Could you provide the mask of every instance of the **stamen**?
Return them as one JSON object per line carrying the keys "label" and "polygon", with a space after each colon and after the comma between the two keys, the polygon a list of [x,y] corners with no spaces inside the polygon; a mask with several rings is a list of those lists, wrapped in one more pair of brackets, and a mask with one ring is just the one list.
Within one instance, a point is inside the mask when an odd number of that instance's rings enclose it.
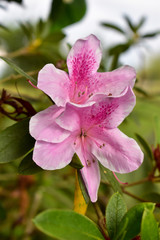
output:
{"label": "stamen", "polygon": [[118,178],[115,173],[115,172],[112,171],[113,174],[116,179],[120,184],[127,185],[128,183],[129,182],[124,183],[118,179]]}
{"label": "stamen", "polygon": [[33,84],[28,78],[27,80],[31,86],[37,89],[39,88]]}
{"label": "stamen", "polygon": [[87,162],[87,166],[90,167],[91,166],[91,162],[89,160],[85,161]]}
{"label": "stamen", "polygon": [[89,93],[89,98],[94,95],[93,94],[92,92],[90,95]]}
{"label": "stamen", "polygon": [[108,96],[112,96],[112,93],[109,93]]}
{"label": "stamen", "polygon": [[104,142],[102,145],[97,142],[94,138],[88,135],[86,135],[92,139],[92,140],[97,146],[98,147],[101,149],[105,146]]}

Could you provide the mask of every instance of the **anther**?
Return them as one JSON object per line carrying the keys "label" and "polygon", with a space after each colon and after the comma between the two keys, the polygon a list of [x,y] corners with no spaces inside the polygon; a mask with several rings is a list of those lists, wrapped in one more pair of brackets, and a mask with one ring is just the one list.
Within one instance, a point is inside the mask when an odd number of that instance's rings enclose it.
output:
{"label": "anther", "polygon": [[91,163],[88,159],[87,161],[87,166],[90,167],[91,165]]}
{"label": "anther", "polygon": [[108,96],[112,96],[112,93],[109,93]]}
{"label": "anther", "polygon": [[78,97],[82,96],[81,95],[81,92],[78,92]]}
{"label": "anther", "polygon": [[83,90],[82,95],[84,95],[85,91],[84,92]]}
{"label": "anther", "polygon": [[93,93],[92,92],[89,96],[89,99],[92,95],[93,97]]}
{"label": "anther", "polygon": [[104,142],[103,144],[103,148],[105,146]]}
{"label": "anther", "polygon": [[92,159],[92,162],[95,163],[95,159]]}

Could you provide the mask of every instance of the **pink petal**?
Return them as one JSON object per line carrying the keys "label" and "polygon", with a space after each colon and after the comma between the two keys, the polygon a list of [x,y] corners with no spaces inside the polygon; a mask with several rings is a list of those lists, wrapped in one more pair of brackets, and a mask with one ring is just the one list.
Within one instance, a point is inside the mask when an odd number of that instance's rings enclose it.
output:
{"label": "pink petal", "polygon": [[129,115],[135,105],[135,96],[131,88],[129,87],[127,92],[123,95],[120,97],[114,97],[116,98],[109,97],[105,97],[105,95],[99,95],[99,100],[97,97],[97,103],[96,103],[89,108],[83,108],[84,113],[80,114],[82,115],[82,125],[86,127],[92,125],[100,125],[103,127],[110,128],[114,128],[118,126],[124,119],[126,117]]}
{"label": "pink petal", "polygon": [[73,139],[70,137],[60,143],[50,143],[42,141],[36,141],[36,142],[33,153],[33,159],[37,165],[44,169],[49,170],[61,169],[62,168],[69,164],[71,162],[74,152],[72,145],[73,145]]}
{"label": "pink petal", "polygon": [[30,134],[37,140],[41,140],[54,143],[62,142],[65,139],[70,135],[70,132],[65,130],[60,127],[54,122],[55,118],[59,116],[64,110],[64,108],[54,105],[38,113],[31,118],[30,123]]}
{"label": "pink petal", "polygon": [[57,106],[65,106],[65,104],[68,100],[69,102],[69,83],[70,85],[69,79],[67,73],[63,71],[58,69],[52,64],[48,64],[44,66],[39,73],[38,78],[38,83],[37,87],[43,91],[48,95],[50,96]]}
{"label": "pink petal", "polygon": [[83,179],[89,195],[92,202],[96,202],[97,201],[98,187],[99,189],[100,179],[100,173],[98,164],[97,159],[96,161],[90,153],[89,146],[89,145],[85,139],[84,146],[80,139],[79,144],[76,144],[76,152],[80,159],[84,167],[80,170]]}
{"label": "pink petal", "polygon": [[91,151],[94,156],[101,162],[101,164],[112,171],[120,173],[127,173],[136,170],[141,164],[143,160],[143,154],[140,148],[134,139],[128,137],[124,134],[118,129],[105,129],[101,130],[97,127],[95,127],[88,132],[89,138],[93,139],[92,140],[92,147]]}
{"label": "pink petal", "polygon": [[[73,132],[76,131],[80,131],[81,124],[80,119],[79,113],[80,113],[81,112],[81,108],[75,106],[69,103],[67,103],[66,106],[66,108],[64,112],[56,119],[56,123],[62,128]],[[79,109],[79,112],[78,111]]]}
{"label": "pink petal", "polygon": [[129,86],[132,88],[133,88],[136,78],[136,73],[135,69],[130,66],[124,66],[110,72],[98,73],[96,75],[96,86],[95,91],[93,88],[93,93],[98,93],[105,94],[109,96],[113,96],[113,97],[121,95],[125,89]]}
{"label": "pink petal", "polygon": [[71,101],[76,103],[80,102],[85,102],[84,98],[86,97],[84,96],[89,94],[89,80],[92,76],[97,70],[99,66],[102,54],[100,48],[100,41],[93,35],[91,35],[87,37],[88,38],[78,40],[71,49],[67,59],[67,63],[69,71],[69,75],[71,80],[70,93],[70,97]]}

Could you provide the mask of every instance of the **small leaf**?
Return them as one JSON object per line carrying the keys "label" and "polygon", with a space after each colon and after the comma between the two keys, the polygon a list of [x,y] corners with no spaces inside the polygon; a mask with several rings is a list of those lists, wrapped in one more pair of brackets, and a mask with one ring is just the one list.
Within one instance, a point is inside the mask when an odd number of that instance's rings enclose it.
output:
{"label": "small leaf", "polygon": [[116,25],[111,23],[106,23],[102,22],[101,25],[106,27],[109,28],[113,29],[123,34],[125,34],[125,31],[123,29]]}
{"label": "small leaf", "polygon": [[0,163],[6,163],[15,160],[24,155],[32,149],[34,145],[34,139],[30,136],[29,131],[29,119],[25,119],[11,126],[4,130],[0,133]]}
{"label": "small leaf", "polygon": [[24,175],[30,175],[38,173],[44,170],[37,165],[36,164],[32,159],[33,152],[30,152],[21,162],[18,168],[18,173]]}
{"label": "small leaf", "polygon": [[141,38],[151,38],[157,36],[159,33],[160,35],[160,31],[155,31],[157,32],[152,32],[142,35]]}
{"label": "small leaf", "polygon": [[111,239],[113,239],[114,235],[117,233],[117,229],[121,221],[121,220],[127,211],[127,208],[125,203],[122,197],[122,195],[117,192],[118,193],[113,194],[111,198],[108,203],[106,210],[106,223],[108,232]]}
{"label": "small leaf", "polygon": [[70,164],[69,165],[76,169],[82,169],[84,167],[81,162],[77,154],[75,153]]}
{"label": "small leaf", "polygon": [[54,0],[52,4],[51,11],[49,15],[50,21],[51,19],[53,23],[52,27],[52,31],[58,31],[65,27],[74,23],[80,20],[85,15],[86,9],[86,4],[85,0],[63,0]]}
{"label": "small leaf", "polygon": [[146,153],[149,158],[149,159],[153,160],[154,159],[152,151],[149,145],[145,139],[141,136],[139,134],[135,133],[136,136],[139,141],[144,149]]}
{"label": "small leaf", "polygon": [[34,78],[30,76],[19,67],[10,59],[5,57],[0,56],[1,59],[5,61],[9,66],[10,64],[11,69],[12,68],[17,72],[23,76],[27,79],[31,81],[32,83],[37,84],[37,82]]}
{"label": "small leaf", "polygon": [[81,191],[82,191],[82,194],[85,200],[86,204],[88,204],[90,200],[87,189],[86,188],[86,187],[81,174],[80,171],[81,170],[77,170],[78,179]]}
{"label": "small leaf", "polygon": [[[125,214],[120,223],[118,227],[117,233],[115,237],[114,236],[114,240],[118,240],[122,239],[122,235],[123,236],[123,240],[129,240],[133,238],[139,234],[140,232],[142,216],[145,208],[146,209],[147,209],[151,211],[151,212],[154,210],[155,204],[151,203],[141,203],[133,207]],[[123,227],[124,228],[123,232],[121,230]],[[123,235],[124,233],[125,231],[125,236]],[[126,226],[125,229],[124,226],[124,225]]]}
{"label": "small leaf", "polygon": [[135,90],[139,93],[146,97],[149,97],[149,95],[146,91],[139,87],[135,86],[134,85],[134,90]]}
{"label": "small leaf", "polygon": [[142,17],[139,23],[137,24],[139,25],[136,25],[135,29],[136,27],[136,31],[140,29],[144,24],[146,20],[146,17]]}
{"label": "small leaf", "polygon": [[47,235],[54,238],[61,240],[104,240],[104,239],[97,226],[91,220],[84,216],[69,210],[48,210],[41,213],[37,216],[35,218],[33,221],[37,228]]}
{"label": "small leaf", "polygon": [[122,194],[122,191],[119,183],[116,179],[113,174],[110,170],[105,168],[101,165],[100,166],[102,179],[104,179],[104,180],[109,182],[114,191],[114,192],[118,192]]}
{"label": "small leaf", "polygon": [[126,15],[124,15],[124,19],[125,19],[128,25],[133,32],[136,32],[136,26],[132,23],[130,18]]}
{"label": "small leaf", "polygon": [[141,230],[141,240],[159,240],[159,235],[158,226],[156,221],[152,212],[147,209],[145,209],[143,213],[142,219]]}

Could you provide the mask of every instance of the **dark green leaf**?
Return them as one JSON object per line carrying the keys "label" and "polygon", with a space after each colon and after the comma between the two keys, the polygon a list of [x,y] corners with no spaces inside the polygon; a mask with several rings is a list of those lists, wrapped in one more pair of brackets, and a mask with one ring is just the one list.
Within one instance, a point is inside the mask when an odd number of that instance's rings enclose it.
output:
{"label": "dark green leaf", "polygon": [[68,210],[48,210],[39,214],[33,221],[38,229],[40,230],[51,237],[62,240],[104,240],[104,239],[97,227],[91,220],[84,216],[72,211]]}
{"label": "dark green leaf", "polygon": [[123,217],[127,211],[127,208],[125,203],[123,199],[121,194],[117,193],[114,193],[108,203],[106,210],[106,223],[108,232],[111,239],[113,239],[114,236],[117,232],[118,227]]}
{"label": "dark green leaf", "polygon": [[34,144],[34,139],[30,136],[29,131],[29,119],[25,119],[25,120],[19,122],[11,126],[4,130],[0,133],[0,163],[6,163],[15,160],[24,155],[33,148]]}
{"label": "dark green leaf", "polygon": [[149,97],[149,95],[146,91],[139,87],[135,86],[134,85],[134,90],[135,90],[139,93],[146,97]]}
{"label": "dark green leaf", "polygon": [[116,25],[111,23],[106,23],[102,22],[101,25],[106,27],[109,28],[113,29],[123,34],[125,34],[125,31],[123,29]]}
{"label": "dark green leaf", "polygon": [[159,236],[158,225],[156,221],[152,212],[147,209],[145,209],[143,213],[142,219],[141,230],[141,240],[159,240]]}
{"label": "dark green leaf", "polygon": [[126,15],[124,15],[124,19],[125,19],[128,25],[133,32],[136,32],[136,27],[132,22],[130,18]]}
{"label": "dark green leaf", "polygon": [[[153,211],[155,206],[155,204],[151,203],[141,203],[133,207],[125,214],[120,223],[118,227],[117,233],[115,237],[114,236],[114,240],[121,240],[123,235],[123,239],[126,240],[130,240],[136,236],[140,233],[141,223],[142,217],[144,210],[145,209],[149,209],[147,210]],[[122,227],[123,229],[125,224],[126,226],[123,232],[121,231]],[[125,236],[124,234],[125,231]]]}
{"label": "dark green leaf", "polygon": [[128,50],[131,45],[129,44],[131,43],[126,43],[124,44],[119,44],[115,46],[110,48],[108,51],[109,55],[117,55],[118,53],[118,55]]}
{"label": "dark green leaf", "polygon": [[21,162],[18,168],[18,173],[24,175],[30,175],[38,173],[42,171],[43,171],[43,169],[36,165],[36,164],[32,159],[33,152],[30,152]]}
{"label": "dark green leaf", "polygon": [[151,38],[157,36],[159,33],[160,35],[160,31],[155,31],[157,32],[152,32],[145,34],[140,37],[144,38]]}
{"label": "dark green leaf", "polygon": [[79,183],[81,191],[82,191],[82,194],[85,200],[86,204],[88,204],[90,200],[88,193],[88,192],[84,183],[82,176],[79,169],[78,171],[77,169],[78,179]]}
{"label": "dark green leaf", "polygon": [[19,4],[22,4],[22,0],[6,0],[4,1],[11,2],[15,2]]}
{"label": "dark green leaf", "polygon": [[1,204],[0,202],[0,221],[1,221],[5,220],[6,216],[6,210],[5,209]]}
{"label": "dark green leaf", "polygon": [[17,72],[23,76],[28,80],[29,80],[33,83],[36,84],[37,82],[34,78],[30,76],[19,67],[10,59],[5,57],[0,56],[1,59],[5,61],[9,66],[10,64],[10,68],[11,67]]}
{"label": "dark green leaf", "polygon": [[113,174],[110,170],[105,168],[101,165],[100,166],[101,172],[101,176],[104,181],[108,181],[112,188],[113,188],[114,192],[118,192],[122,194],[122,191],[119,183],[116,179]]}
{"label": "dark green leaf", "polygon": [[141,197],[147,201],[155,203],[159,203],[160,205],[160,194],[155,192],[151,192],[149,193],[143,194]]}
{"label": "dark green leaf", "polygon": [[70,164],[70,166],[71,166],[76,169],[80,169],[84,167],[81,162],[77,154],[75,153]]}
{"label": "dark green leaf", "polygon": [[151,149],[149,145],[145,139],[143,137],[136,133],[137,134],[135,134],[137,138],[141,144],[145,151],[148,157],[152,160],[154,159],[153,156],[152,150]]}
{"label": "dark green leaf", "polygon": [[136,31],[140,29],[142,27],[146,20],[146,17],[142,17],[139,23],[138,24],[137,26],[136,24]]}
{"label": "dark green leaf", "polygon": [[54,0],[52,4],[50,15],[50,18],[53,22],[52,31],[58,31],[65,27],[74,23],[80,20],[85,15],[86,9],[86,4],[85,0],[69,0],[71,1],[63,0]]}

